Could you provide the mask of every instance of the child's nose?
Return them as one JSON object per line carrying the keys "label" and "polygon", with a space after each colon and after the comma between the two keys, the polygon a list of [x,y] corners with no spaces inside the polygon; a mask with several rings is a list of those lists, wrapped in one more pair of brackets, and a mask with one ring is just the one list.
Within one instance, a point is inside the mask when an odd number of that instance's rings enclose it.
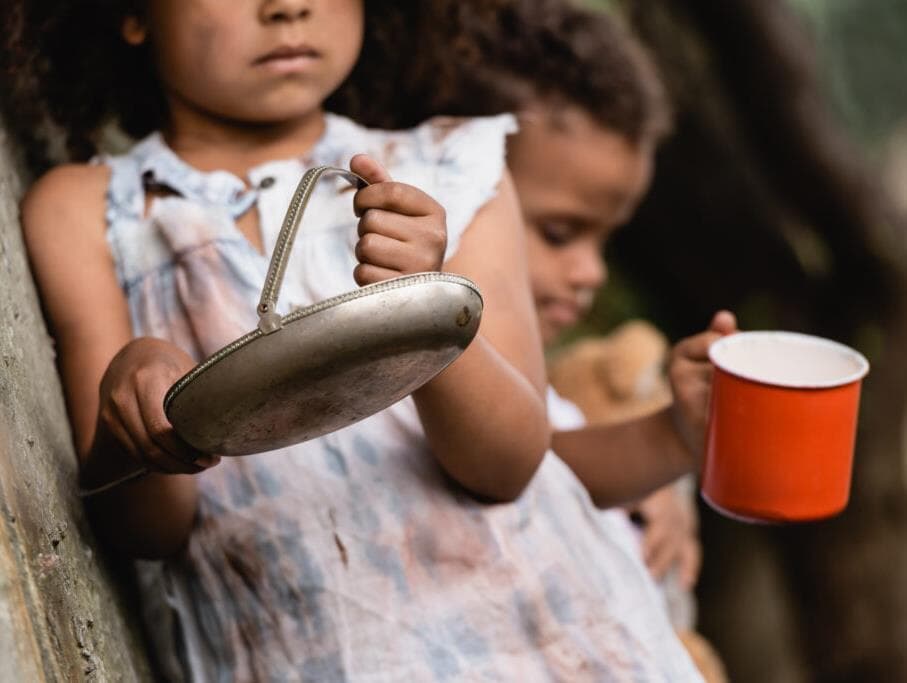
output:
{"label": "child's nose", "polygon": [[575,287],[595,289],[603,285],[607,276],[607,269],[603,259],[597,251],[584,250],[575,254],[571,264],[570,273],[571,284]]}
{"label": "child's nose", "polygon": [[260,17],[266,23],[272,23],[289,22],[297,20],[306,19],[311,13],[311,0],[264,0],[261,4]]}

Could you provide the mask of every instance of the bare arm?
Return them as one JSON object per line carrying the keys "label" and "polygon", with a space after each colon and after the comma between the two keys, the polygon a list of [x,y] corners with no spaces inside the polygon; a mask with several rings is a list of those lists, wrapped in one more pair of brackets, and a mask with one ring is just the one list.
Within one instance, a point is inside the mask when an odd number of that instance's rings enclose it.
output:
{"label": "bare arm", "polygon": [[[457,254],[443,265],[444,270],[465,275],[477,283],[486,303],[479,334],[461,357],[437,377],[413,394],[432,451],[441,466],[452,478],[477,495],[493,500],[514,500],[531,479],[550,441],[543,397],[545,382],[540,338],[529,289],[522,221],[509,176],[503,177],[498,194],[481,209],[461,239]],[[351,161],[351,168],[374,184],[358,192],[354,203],[360,219],[356,279],[362,285],[406,273],[441,269],[446,237],[444,211],[434,200],[412,186],[393,182],[384,169],[369,157],[357,156]]]}
{"label": "bare arm", "polygon": [[708,358],[708,348],[717,339],[736,330],[736,319],[728,311],[721,311],[714,316],[708,330],[678,343],[672,350],[669,373],[674,399],[673,405],[652,415],[622,423],[590,426],[577,430],[554,433],[551,447],[574,471],[587,488],[595,503],[601,507],[625,504],[640,498],[696,468],[703,449],[713,368]]}
{"label": "bare arm", "polygon": [[675,427],[670,407],[652,415],[617,424],[593,425],[576,430],[555,432],[552,437],[552,448],[573,470],[589,491],[595,505],[604,508],[626,504],[645,496],[695,468],[697,460],[682,441]]}
{"label": "bare arm", "polygon": [[445,264],[445,270],[468,276],[479,285],[486,303],[479,335],[463,355],[442,374],[413,394],[432,449],[447,472],[474,493],[496,500],[512,500],[518,496],[531,479],[548,445],[549,435],[543,393],[546,386],[541,342],[530,293],[524,243],[524,232],[510,178],[505,175],[497,196],[482,209],[461,239],[457,254]]}
{"label": "bare arm", "polygon": [[[99,166],[73,166],[58,167],[36,182],[22,204],[23,230],[35,276],[56,345],[59,366],[83,483],[90,488],[143,465],[178,472],[198,471],[197,467],[183,463],[164,463],[166,456],[155,454],[149,462],[140,455],[139,450],[155,451],[154,440],[167,441],[171,437],[160,403],[168,382],[188,361],[177,349],[159,340],[132,340],[127,306],[105,238],[104,199],[109,170]],[[195,516],[196,487],[192,477],[154,474],[139,481],[113,489],[88,501],[88,511],[99,534],[118,548],[134,555],[159,558],[175,551],[185,542]],[[157,425],[154,438],[142,427],[147,423]],[[154,370],[163,358],[163,372]],[[118,363],[110,365],[119,352]]]}

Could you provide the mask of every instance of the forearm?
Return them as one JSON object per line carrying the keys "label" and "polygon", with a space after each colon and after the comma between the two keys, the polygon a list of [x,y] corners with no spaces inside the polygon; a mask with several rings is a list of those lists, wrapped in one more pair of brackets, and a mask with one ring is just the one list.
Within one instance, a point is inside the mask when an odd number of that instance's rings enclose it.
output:
{"label": "forearm", "polygon": [[[197,489],[195,476],[153,473],[86,498],[85,504],[94,529],[99,536],[118,551],[133,557],[156,559],[172,555],[185,544],[195,519],[197,503]],[[87,490],[106,484],[135,470],[139,465],[110,438],[99,435],[93,447],[82,459],[81,486]]]}
{"label": "forearm", "polygon": [[549,444],[549,433],[544,402],[537,389],[480,335],[458,360],[436,378],[415,393],[414,398],[431,448],[440,465],[452,478],[477,495],[496,501],[509,501],[519,496],[534,474]]}
{"label": "forearm", "polygon": [[624,423],[609,425],[594,425],[577,430],[553,433],[552,448],[573,470],[586,487],[596,505],[603,508],[625,504],[640,498],[696,468],[696,459],[683,443],[675,427],[670,407],[652,415]]}

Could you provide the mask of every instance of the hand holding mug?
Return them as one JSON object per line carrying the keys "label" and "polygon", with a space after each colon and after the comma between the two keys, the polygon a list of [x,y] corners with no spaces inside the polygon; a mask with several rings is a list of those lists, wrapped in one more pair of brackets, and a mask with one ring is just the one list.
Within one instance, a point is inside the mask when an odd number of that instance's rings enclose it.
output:
{"label": "hand holding mug", "polygon": [[709,348],[718,339],[737,331],[736,317],[731,313],[723,310],[716,313],[706,331],[678,342],[671,351],[668,372],[672,390],[675,423],[685,443],[695,457],[699,458],[703,450],[708,414],[709,399],[711,390],[713,367],[709,357]]}

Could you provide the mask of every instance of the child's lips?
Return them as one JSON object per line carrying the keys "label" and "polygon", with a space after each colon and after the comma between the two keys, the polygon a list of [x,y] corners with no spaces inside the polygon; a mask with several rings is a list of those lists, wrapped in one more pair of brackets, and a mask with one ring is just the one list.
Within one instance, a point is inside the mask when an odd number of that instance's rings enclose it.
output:
{"label": "child's lips", "polygon": [[321,57],[320,52],[306,45],[297,45],[295,46],[282,46],[257,58],[253,62],[253,66],[260,66],[279,73],[287,73],[304,70]]}
{"label": "child's lips", "polygon": [[583,311],[582,307],[578,304],[573,302],[562,300],[552,300],[547,302],[544,308],[546,317],[550,323],[560,328],[565,328],[576,324],[582,315]]}

